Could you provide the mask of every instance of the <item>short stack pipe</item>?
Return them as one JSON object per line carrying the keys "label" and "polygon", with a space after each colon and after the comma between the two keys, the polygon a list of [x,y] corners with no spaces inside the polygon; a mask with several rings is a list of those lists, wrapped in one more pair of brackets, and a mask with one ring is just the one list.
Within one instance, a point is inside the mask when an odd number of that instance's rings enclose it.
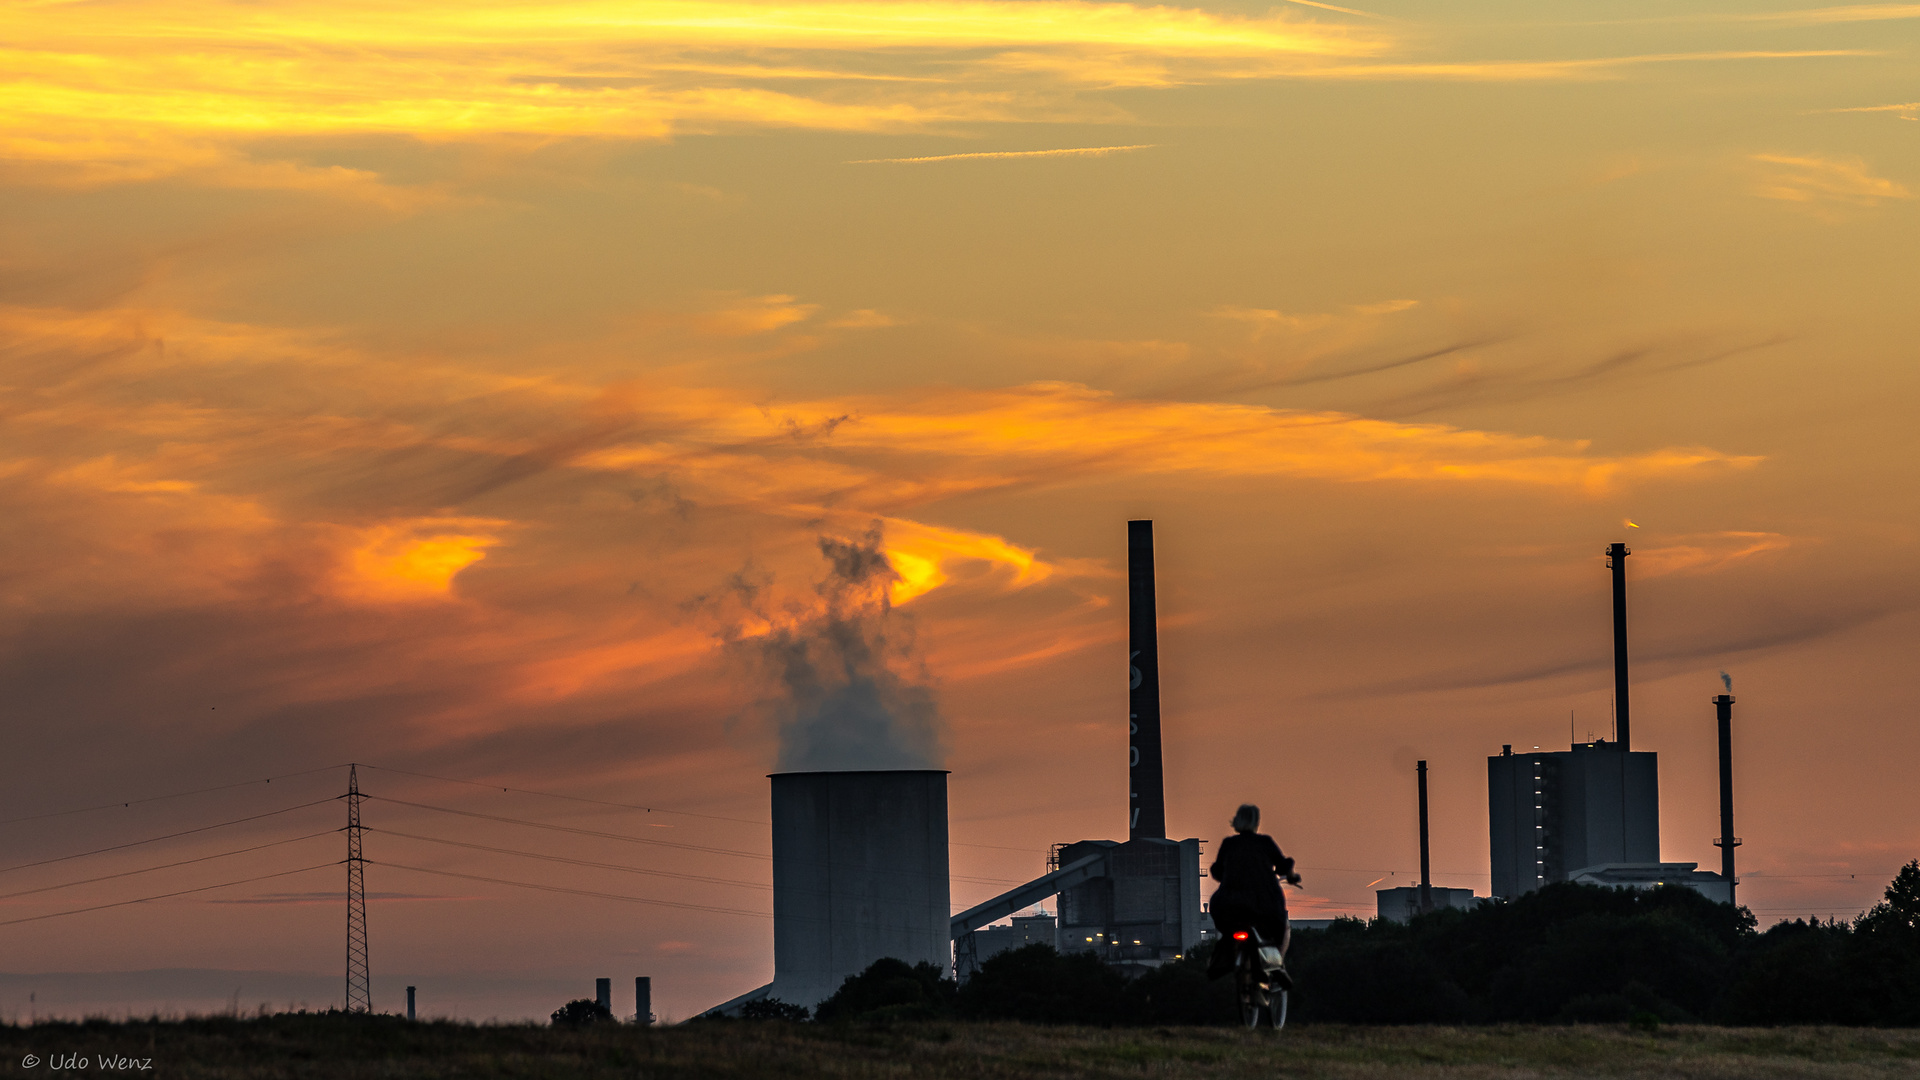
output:
{"label": "short stack pipe", "polygon": [[1729,694],[1720,694],[1713,699],[1716,709],[1718,733],[1721,835],[1715,844],[1721,848],[1722,875],[1727,884],[1729,902],[1738,904],[1735,898],[1736,875],[1734,849],[1742,843],[1734,834],[1731,718],[1735,699]]}

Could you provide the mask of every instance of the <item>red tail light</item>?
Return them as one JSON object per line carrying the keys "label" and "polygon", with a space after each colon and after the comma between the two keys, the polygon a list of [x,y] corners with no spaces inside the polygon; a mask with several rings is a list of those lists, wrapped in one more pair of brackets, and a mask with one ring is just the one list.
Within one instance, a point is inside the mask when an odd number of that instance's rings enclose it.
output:
{"label": "red tail light", "polygon": [[1241,931],[1243,932],[1234,932],[1232,936],[1235,941],[1243,941],[1249,938],[1248,932]]}

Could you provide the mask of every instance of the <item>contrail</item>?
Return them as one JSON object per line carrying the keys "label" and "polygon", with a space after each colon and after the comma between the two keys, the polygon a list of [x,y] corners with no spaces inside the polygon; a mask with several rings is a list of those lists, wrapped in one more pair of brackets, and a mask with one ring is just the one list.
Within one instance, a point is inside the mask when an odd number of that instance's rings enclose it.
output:
{"label": "contrail", "polygon": [[980,152],[920,157],[867,159],[844,162],[850,164],[911,163],[925,163],[960,160],[999,159],[1075,156],[1103,156],[1108,154],[1152,148],[1159,144],[1138,144],[1133,145],[1024,151]]}

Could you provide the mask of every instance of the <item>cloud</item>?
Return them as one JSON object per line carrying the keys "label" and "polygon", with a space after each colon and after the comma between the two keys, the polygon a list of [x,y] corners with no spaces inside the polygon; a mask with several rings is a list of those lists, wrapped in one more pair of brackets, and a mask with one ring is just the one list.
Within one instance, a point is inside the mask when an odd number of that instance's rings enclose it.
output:
{"label": "cloud", "polygon": [[[903,746],[924,758],[941,739],[919,654],[902,654],[907,614],[925,604],[956,611],[979,599],[1031,614],[1034,629],[1000,630],[943,656],[941,672],[959,678],[1032,664],[1105,640],[1105,629],[1048,613],[1093,611],[1083,583],[1111,569],[951,515],[957,496],[1222,481],[1248,493],[1276,482],[1589,494],[1724,475],[1760,460],[1709,448],[1657,447],[1606,455],[1576,440],[1202,400],[1130,398],[1072,383],[779,399],[746,390],[630,381],[626,357],[510,376],[350,342],[327,333],[212,321],[164,311],[0,309],[0,348],[11,379],[0,406],[11,437],[0,463],[0,519],[11,523],[0,634],[19,645],[5,662],[29,741],[76,737],[72,723],[36,727],[35,716],[153,717],[172,740],[249,740],[249,724],[282,732],[294,751],[334,757],[362,742],[497,761],[590,748],[625,762],[643,742],[662,756],[701,753],[751,701],[750,687],[722,675],[727,639],[778,645],[769,661],[813,716],[843,699],[864,716],[913,716]],[[743,326],[775,339],[809,323],[813,305],[781,294],[715,301],[723,316],[678,312],[672,325],[720,348]],[[838,538],[829,556],[877,556],[887,567],[819,592],[820,537]],[[1730,540],[1712,558],[1743,558]],[[739,610],[716,619],[723,596]]]}
{"label": "cloud", "polygon": [[414,0],[374,9],[303,3],[255,7],[129,0],[104,21],[96,9],[39,4],[1,14],[9,79],[0,95],[0,156],[25,177],[75,185],[184,176],[222,185],[349,190],[390,201],[411,198],[350,169],[258,158],[257,140],[396,133],[434,141],[503,139],[654,139],[729,126],[904,132],[957,121],[1026,120],[1113,113],[1109,106],[1076,106],[1073,89],[1117,84],[1172,85],[1294,65],[1305,58],[1368,56],[1388,47],[1381,31],[1277,14],[1239,17],[1186,8],[1057,0],[914,0],[876,3],[810,2],[785,6],[706,0],[631,5],[598,0],[453,6]]}
{"label": "cloud", "polygon": [[826,325],[833,328],[852,329],[880,328],[901,325],[901,320],[874,309],[858,309],[828,321]]}
{"label": "cloud", "polygon": [[1030,151],[1005,151],[965,153],[931,156],[852,160],[845,164],[924,163],[969,160],[993,160],[1060,157],[1104,156],[1116,153],[1154,148],[1155,143],[1111,146],[1057,149]]}
{"label": "cloud", "polygon": [[377,599],[400,600],[449,597],[455,575],[485,557],[487,549],[502,543],[499,532],[512,523],[500,520],[464,518],[420,518],[374,525],[355,530],[342,570],[341,583],[348,594]]}
{"label": "cloud", "polygon": [[1329,79],[1389,81],[1414,80],[1489,82],[1577,81],[1621,78],[1632,68],[1652,65],[1741,61],[1837,58],[1878,55],[1870,50],[1827,49],[1821,50],[1738,50],[1636,54],[1606,57],[1567,59],[1403,62],[1352,62],[1320,65],[1309,72],[1312,77]]}
{"label": "cloud", "polygon": [[1846,5],[1775,12],[1735,14],[1709,17],[1730,20],[1804,26],[1913,19],[1920,18],[1920,4],[1868,4],[1864,5]]}
{"label": "cloud", "polygon": [[1793,544],[1792,539],[1776,532],[1726,531],[1674,537],[1671,542],[1656,546],[1635,547],[1633,554],[1636,571],[1642,577],[1656,577],[1676,573],[1711,573],[1725,569],[1734,564],[1760,555],[1784,551]]}
{"label": "cloud", "polygon": [[[105,19],[96,5],[38,4],[0,12],[9,80],[0,89],[0,174],[23,183],[88,186],[174,178],[206,186],[291,190],[411,212],[457,198],[445,186],[396,184],[372,171],[325,160],[338,141],[393,136],[524,150],[564,140],[660,140],[691,133],[754,129],[905,133],[1005,122],[1133,123],[1133,115],[1101,93],[1117,87],[1178,87],[1249,79],[1436,80],[1504,81],[1609,78],[1648,64],[1862,55],[1848,50],[1681,52],[1575,59],[1429,61],[1409,59],[1410,44],[1391,22],[1324,3],[1247,17],[1184,7],[1061,0],[895,0],[769,5],[732,0],[681,0],[637,5],[598,0],[451,5],[415,0],[374,8],[295,3],[250,6],[122,0]],[[1009,152],[1004,156],[1116,153],[1139,145]],[[958,160],[967,154],[866,159],[867,163]]]}
{"label": "cloud", "polygon": [[1903,103],[1888,104],[1873,106],[1843,107],[1813,111],[1817,113],[1859,113],[1890,112],[1899,114],[1903,120],[1920,118],[1920,101]]}
{"label": "cloud", "polygon": [[1875,206],[1888,199],[1910,199],[1913,193],[1897,181],[1873,175],[1861,159],[1836,159],[1813,156],[1794,156],[1774,154],[1753,154],[1751,160],[1773,167],[1754,189],[1754,194],[1764,198],[1808,204],[1835,203],[1859,206]]}
{"label": "cloud", "polygon": [[944,456],[958,462],[996,463],[991,474],[1011,480],[1014,469],[1032,481],[1098,473],[1143,475],[1286,476],[1341,481],[1496,482],[1600,491],[1623,480],[1682,475],[1708,468],[1748,468],[1761,460],[1700,448],[1671,447],[1617,458],[1591,456],[1585,442],[1377,420],[1341,413],[1277,409],[1255,405],[1127,399],[1071,383],[1042,383],[1002,390],[942,393],[938,398],[881,400],[872,398],[792,406],[804,415],[842,407],[855,418],[835,429],[831,440],[838,446]]}

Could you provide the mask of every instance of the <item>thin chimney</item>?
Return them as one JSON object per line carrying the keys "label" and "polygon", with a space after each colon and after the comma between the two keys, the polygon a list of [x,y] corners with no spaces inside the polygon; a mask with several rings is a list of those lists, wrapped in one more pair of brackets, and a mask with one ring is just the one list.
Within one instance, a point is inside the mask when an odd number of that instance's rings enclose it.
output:
{"label": "thin chimney", "polygon": [[1430,875],[1427,764],[1426,760],[1419,760],[1417,767],[1419,814],[1420,878],[1419,907],[1422,914],[1433,911]]}
{"label": "thin chimney", "polygon": [[1718,726],[1721,835],[1715,844],[1721,847],[1722,875],[1727,882],[1729,902],[1737,902],[1734,898],[1736,879],[1734,849],[1742,843],[1734,834],[1731,721],[1732,706],[1735,700],[1729,693],[1714,697]]}
{"label": "thin chimney", "polygon": [[1130,725],[1129,780],[1130,794],[1129,839],[1166,838],[1157,645],[1157,616],[1155,594],[1152,520],[1128,521],[1128,557],[1130,616]]}
{"label": "thin chimney", "polygon": [[1631,751],[1627,633],[1625,561],[1630,552],[1624,543],[1613,543],[1607,552],[1612,573],[1613,627],[1614,642],[1616,743],[1621,751]]}

